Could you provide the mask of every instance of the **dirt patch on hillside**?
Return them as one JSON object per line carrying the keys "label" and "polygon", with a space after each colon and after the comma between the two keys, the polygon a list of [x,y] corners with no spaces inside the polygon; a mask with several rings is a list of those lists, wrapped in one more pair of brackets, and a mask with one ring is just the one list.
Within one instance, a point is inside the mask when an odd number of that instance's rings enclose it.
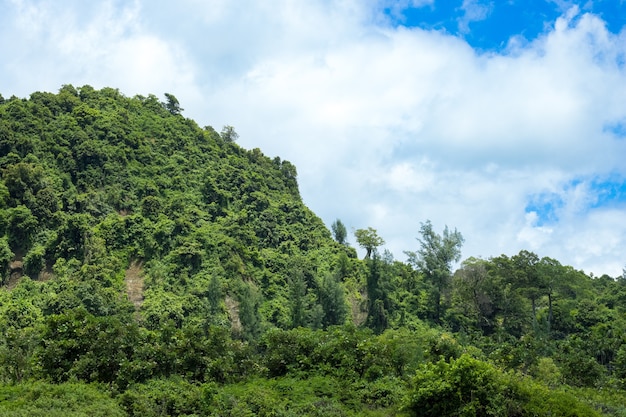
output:
{"label": "dirt patch on hillside", "polygon": [[360,326],[364,324],[367,319],[368,314],[365,306],[367,305],[367,294],[363,291],[364,292],[359,292],[358,296],[352,295],[354,294],[348,296],[348,301],[350,306],[351,312],[352,320],[355,325]]}
{"label": "dirt patch on hillside", "polygon": [[[25,276],[24,271],[23,257],[20,255],[14,258],[9,264],[9,278],[4,282],[4,286],[9,290],[11,290],[16,287],[21,280]],[[53,272],[52,265],[46,264],[36,277],[30,277],[31,279],[41,281],[47,281],[55,277]]]}
{"label": "dirt patch on hillside", "polygon": [[9,278],[6,283],[6,287],[10,290],[14,288],[19,282],[23,275],[23,263],[21,259],[14,259],[9,265]]}
{"label": "dirt patch on hillside", "polygon": [[53,278],[54,278],[54,274],[52,268],[46,268],[40,272],[38,278],[39,281],[47,281]]}
{"label": "dirt patch on hillside", "polygon": [[229,296],[225,296],[225,303],[228,311],[229,319],[230,317],[232,331],[235,333],[241,333],[242,327],[239,317],[239,303],[233,298]]}
{"label": "dirt patch on hillside", "polygon": [[143,263],[138,260],[133,260],[125,273],[125,281],[128,298],[133,304],[137,311],[141,306],[144,298],[143,295],[144,286]]}

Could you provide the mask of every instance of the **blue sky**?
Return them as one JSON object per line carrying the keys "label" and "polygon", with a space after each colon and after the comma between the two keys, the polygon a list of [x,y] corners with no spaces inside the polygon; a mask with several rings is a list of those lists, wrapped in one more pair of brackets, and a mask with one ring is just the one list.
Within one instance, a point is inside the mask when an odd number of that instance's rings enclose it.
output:
{"label": "blue sky", "polygon": [[620,0],[578,1],[516,0],[492,0],[488,1],[472,0],[450,0],[448,1],[426,1],[407,5],[398,10],[391,4],[383,8],[394,26],[417,27],[429,30],[439,30],[462,38],[479,51],[501,51],[505,50],[511,38],[520,38],[530,41],[549,31],[556,19],[575,6],[583,13],[593,13],[603,20],[610,32],[619,33],[624,25],[626,14],[626,4]]}
{"label": "blue sky", "polygon": [[600,210],[609,208],[622,209],[626,207],[626,180],[621,175],[609,177],[589,177],[580,179],[576,178],[561,184],[561,188],[555,191],[543,192],[529,196],[528,203],[525,209],[527,213],[535,213],[537,217],[536,224],[541,227],[557,225],[561,219],[561,215],[569,200],[568,195],[575,193],[581,188],[585,188],[584,194],[586,199],[579,203],[578,210],[585,214],[596,209]]}
{"label": "blue sky", "polygon": [[56,91],[64,84],[116,87],[127,96],[172,93],[179,99],[185,116],[220,130],[224,124],[236,127],[240,144],[296,163],[303,200],[329,225],[338,217],[351,229],[374,227],[386,241],[386,247],[401,261],[405,250],[415,250],[420,223],[430,219],[440,232],[446,224],[464,234],[463,257],[513,255],[524,248],[591,273],[618,276],[626,264],[626,65],[626,4],[621,1],[338,0],[207,1],[119,0],[0,0],[0,95],[26,97],[34,91]]}

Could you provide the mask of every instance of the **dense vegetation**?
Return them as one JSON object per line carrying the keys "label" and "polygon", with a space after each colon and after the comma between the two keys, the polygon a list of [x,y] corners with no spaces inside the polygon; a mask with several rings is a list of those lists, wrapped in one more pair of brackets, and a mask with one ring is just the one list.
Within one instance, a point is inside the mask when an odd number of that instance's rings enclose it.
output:
{"label": "dense vegetation", "polygon": [[528,251],[485,259],[466,259],[455,272],[452,268],[461,258],[462,234],[446,228],[440,235],[425,218],[416,232],[416,248],[407,248],[408,262],[403,264],[382,248],[384,241],[371,226],[355,231],[356,242],[367,251],[363,261],[348,243],[347,230],[339,219],[329,229],[301,202],[294,165],[236,145],[237,132],[229,125],[219,133],[185,118],[174,95],[127,98],[112,88],[75,87],[66,85],[57,94],[36,92],[27,99],[0,99],[0,414],[11,416],[201,416],[301,416],[406,415],[429,416],[577,416],[626,415],[626,278],[594,277]]}

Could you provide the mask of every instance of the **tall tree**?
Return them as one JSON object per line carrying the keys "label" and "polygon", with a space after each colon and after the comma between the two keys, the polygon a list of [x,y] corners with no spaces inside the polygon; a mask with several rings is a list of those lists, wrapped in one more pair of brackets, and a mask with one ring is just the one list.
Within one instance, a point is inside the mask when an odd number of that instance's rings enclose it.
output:
{"label": "tall tree", "polygon": [[224,142],[230,143],[234,143],[239,138],[239,134],[235,131],[234,127],[229,125],[225,125],[222,130],[220,134],[221,138],[225,141]]}
{"label": "tall tree", "polygon": [[185,110],[181,108],[178,100],[174,95],[169,93],[165,93],[166,100],[168,100],[164,104],[165,108],[172,114],[174,115],[178,115]]}
{"label": "tall tree", "polygon": [[376,230],[371,227],[366,228],[368,229],[358,229],[354,232],[357,242],[360,246],[366,250],[365,259],[370,259],[373,251],[378,247],[385,243],[383,239],[378,235]]}
{"label": "tall tree", "polygon": [[429,220],[421,224],[420,233],[422,237],[417,239],[420,243],[420,249],[416,252],[406,251],[409,262],[416,267],[433,286],[434,290],[435,314],[435,321],[439,323],[441,314],[441,302],[442,296],[450,284],[452,273],[451,271],[453,262],[457,262],[461,256],[461,247],[464,241],[461,233],[456,230],[450,231],[446,225],[442,235],[437,234],[433,229],[432,223]]}
{"label": "tall tree", "polygon": [[547,257],[545,257],[540,260],[538,266],[541,283],[548,300],[548,306],[547,329],[550,333],[553,319],[553,307],[555,294],[561,285],[562,278],[564,274],[565,270],[557,260]]}
{"label": "tall tree", "polygon": [[242,327],[243,328],[242,335],[244,339],[249,341],[256,340],[261,333],[261,319],[259,311],[260,303],[260,296],[252,285],[244,283],[241,287],[239,310],[239,316]]}
{"label": "tall tree", "polygon": [[208,286],[206,293],[207,300],[209,309],[209,314],[211,315],[210,322],[217,323],[218,316],[220,315],[222,309],[221,304],[224,296],[222,290],[220,277],[217,275],[213,275],[210,280]]}
{"label": "tall tree", "polygon": [[326,327],[333,325],[339,325],[344,323],[348,311],[345,300],[345,296],[343,288],[340,284],[340,278],[334,274],[327,273],[323,278],[319,287],[319,300],[323,310],[324,316],[322,322],[323,326]]}
{"label": "tall tree", "polygon": [[462,312],[464,316],[473,320],[473,324],[482,330],[487,334],[491,333],[495,326],[495,316],[498,310],[497,302],[499,301],[498,286],[493,277],[488,274],[487,267],[487,261],[472,257],[463,261],[460,269],[454,274],[453,283],[453,290],[454,298],[457,302],[457,309]]}
{"label": "tall tree", "polygon": [[527,310],[524,296],[513,283],[515,280],[516,268],[512,259],[504,254],[499,256],[491,258],[486,265],[490,278],[494,283],[494,288],[499,295],[500,301],[498,301],[499,317],[499,327],[503,329],[508,333],[517,337],[521,337],[527,327],[530,314]]}
{"label": "tall tree", "polygon": [[8,277],[9,267],[10,263],[14,256],[14,254],[11,250],[9,244],[7,236],[0,238],[0,284],[4,284],[4,280]]}
{"label": "tall tree", "polygon": [[306,298],[305,300],[307,289],[304,274],[300,269],[295,269],[292,273],[292,275],[289,281],[289,291],[291,312],[292,328],[300,327],[306,325]]}
{"label": "tall tree", "polygon": [[523,250],[511,258],[514,268],[513,280],[512,285],[528,298],[531,301],[533,326],[537,324],[537,301],[543,294],[545,289],[543,283],[542,277],[538,267],[540,259],[535,253]]}
{"label": "tall tree", "polygon": [[347,230],[344,224],[338,219],[337,219],[332,223],[331,228],[335,239],[338,243],[343,245],[347,244],[346,237],[347,239]]}
{"label": "tall tree", "polygon": [[386,296],[383,283],[383,261],[378,253],[374,248],[372,257],[368,261],[368,265],[369,269],[367,279],[368,303],[368,310],[367,325],[378,334],[382,333],[388,325],[388,312],[385,306]]}

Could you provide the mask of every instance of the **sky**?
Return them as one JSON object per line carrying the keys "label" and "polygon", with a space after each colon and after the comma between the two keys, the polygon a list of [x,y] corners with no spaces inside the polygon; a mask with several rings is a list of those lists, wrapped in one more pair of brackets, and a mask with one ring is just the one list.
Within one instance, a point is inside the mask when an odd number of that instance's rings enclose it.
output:
{"label": "sky", "polygon": [[179,0],[175,2],[156,0],[0,0],[0,95],[26,97],[36,91],[58,91],[63,84],[117,87],[125,96],[172,93],[179,99],[185,116],[220,131],[223,125],[235,126],[241,146],[294,162],[303,201],[329,225],[338,218],[351,230],[374,227],[396,259],[406,261],[405,251],[417,251],[420,225],[429,219],[440,234],[446,225],[464,235],[463,258],[511,256],[525,249],[593,274],[619,276],[626,263],[626,3],[621,0],[396,0]]}

